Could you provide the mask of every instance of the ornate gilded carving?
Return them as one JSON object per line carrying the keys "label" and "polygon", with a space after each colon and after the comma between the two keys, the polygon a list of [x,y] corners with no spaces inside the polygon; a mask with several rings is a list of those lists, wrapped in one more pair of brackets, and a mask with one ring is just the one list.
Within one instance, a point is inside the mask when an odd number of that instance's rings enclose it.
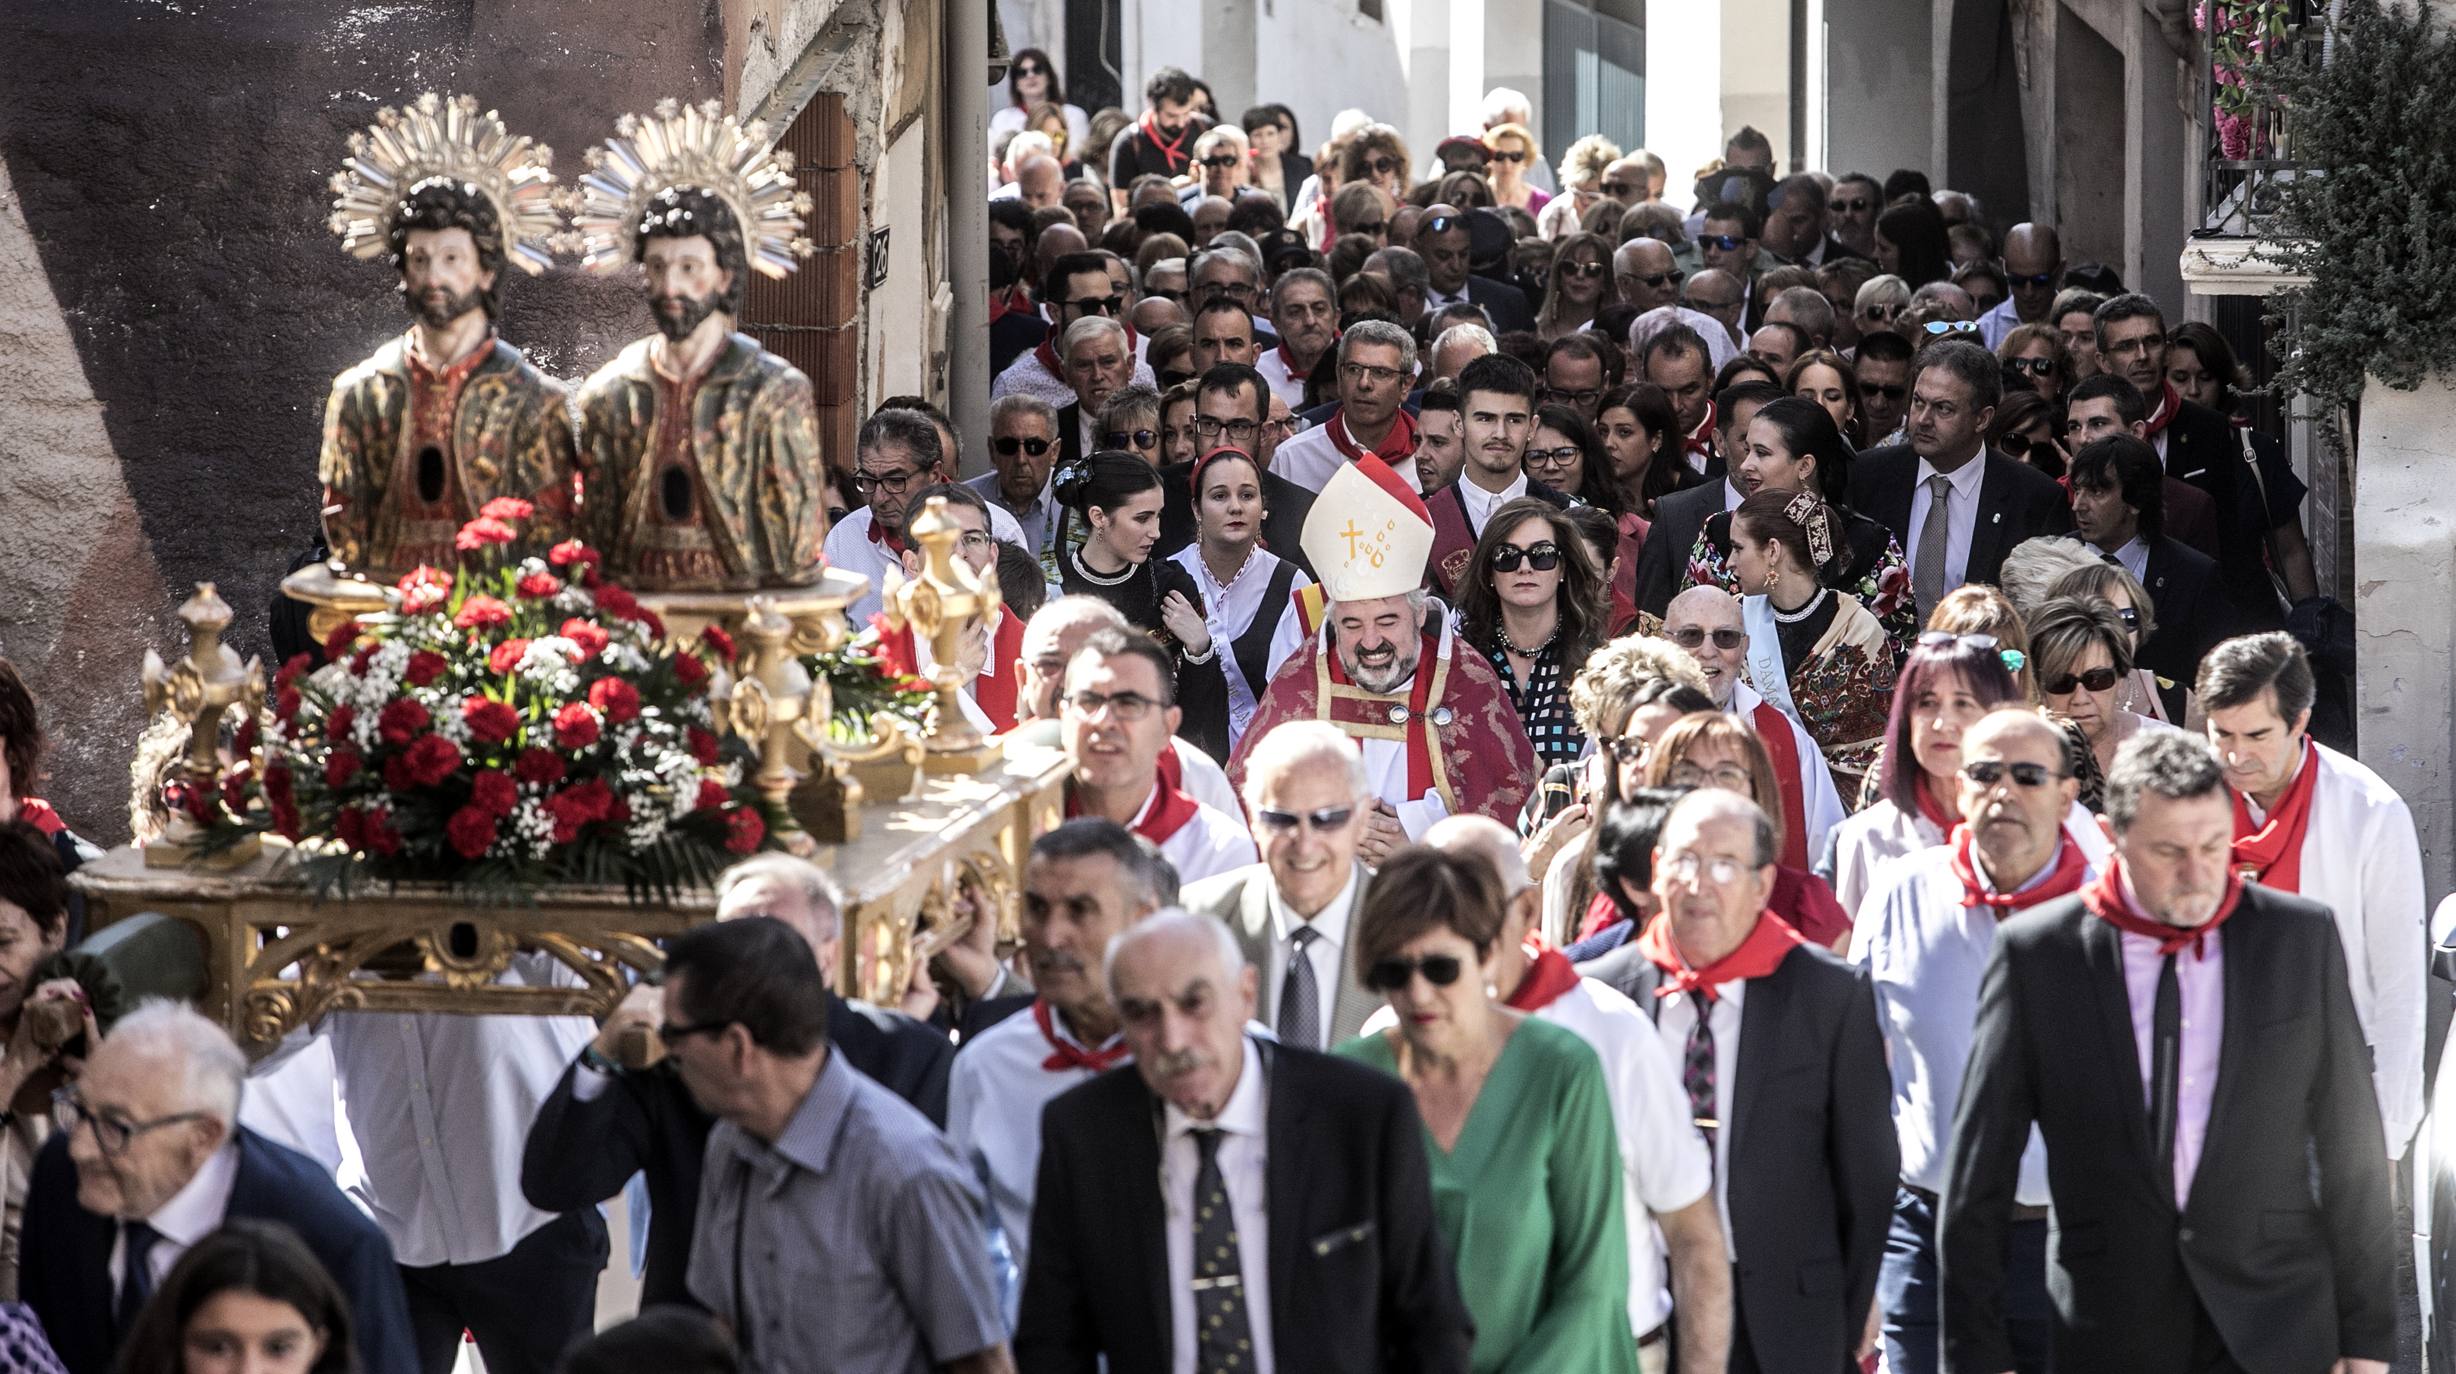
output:
{"label": "ornate gilded carving", "polygon": [[[224,714],[235,708],[245,717],[255,715],[263,705],[267,685],[260,658],[245,662],[221,640],[234,616],[211,582],[202,582],[177,614],[190,633],[190,651],[174,666],[166,665],[155,651],[147,649],[142,672],[148,717],[168,715],[189,725],[189,744],[177,774],[184,787],[207,797],[218,797],[220,726]],[[191,815],[174,807],[163,836],[145,851],[148,863],[158,867],[182,866],[196,860],[199,830]],[[215,857],[221,863],[243,862],[257,853],[253,838]]]}

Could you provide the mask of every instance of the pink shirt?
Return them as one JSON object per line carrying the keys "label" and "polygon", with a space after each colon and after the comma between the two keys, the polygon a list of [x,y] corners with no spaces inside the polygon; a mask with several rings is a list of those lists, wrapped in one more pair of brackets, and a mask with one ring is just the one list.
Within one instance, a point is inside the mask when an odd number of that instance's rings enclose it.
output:
{"label": "pink shirt", "polygon": [[[2179,1211],[2187,1206],[2192,1180],[2204,1147],[2219,1062],[2224,1019],[2223,928],[2203,937],[2204,958],[2187,946],[2177,956],[2182,1038],[2179,1063],[2178,1109],[2173,1163],[2175,1200]],[[2155,1002],[2164,959],[2155,940],[2123,931],[2119,941],[2146,1109],[2152,1110]],[[2126,881],[2127,901],[2133,896]]]}

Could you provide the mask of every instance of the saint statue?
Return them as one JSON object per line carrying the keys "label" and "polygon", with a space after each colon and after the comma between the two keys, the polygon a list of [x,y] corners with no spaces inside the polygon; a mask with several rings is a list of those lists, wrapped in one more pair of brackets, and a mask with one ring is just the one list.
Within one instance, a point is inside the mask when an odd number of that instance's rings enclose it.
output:
{"label": "saint statue", "polygon": [[574,515],[574,444],[563,387],[497,336],[498,290],[506,263],[533,274],[548,264],[559,227],[547,147],[510,135],[494,112],[481,113],[474,98],[426,94],[405,111],[381,110],[375,127],[351,137],[351,157],[331,183],[338,196],[330,224],[353,256],[392,263],[412,327],[336,378],[326,406],[319,460],[327,546],[348,568],[389,583],[422,564],[452,567],[455,535],[490,499],[510,495],[532,503],[532,531],[558,539]]}
{"label": "saint statue", "polygon": [[735,328],[750,271],[782,278],[811,246],[799,235],[810,198],[794,189],[785,154],[767,147],[764,124],[741,125],[713,104],[686,108],[667,100],[649,120],[627,115],[606,149],[592,150],[573,218],[585,266],[600,272],[640,268],[656,333],[629,345],[581,385],[579,398],[584,537],[604,553],[606,575],[642,591],[717,591],[802,586],[820,579],[825,528],[824,479],[812,384],[803,373]]}

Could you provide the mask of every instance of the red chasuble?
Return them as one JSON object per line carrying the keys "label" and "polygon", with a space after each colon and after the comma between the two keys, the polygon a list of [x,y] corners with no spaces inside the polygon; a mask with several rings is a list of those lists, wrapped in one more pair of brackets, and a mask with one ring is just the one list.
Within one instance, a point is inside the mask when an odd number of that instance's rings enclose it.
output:
{"label": "red chasuble", "polygon": [[1761,700],[1751,711],[1751,725],[1770,757],[1776,779],[1782,815],[1784,842],[1779,862],[1783,867],[1801,870],[1809,869],[1807,812],[1797,740],[1790,727],[1789,718],[1769,702]]}

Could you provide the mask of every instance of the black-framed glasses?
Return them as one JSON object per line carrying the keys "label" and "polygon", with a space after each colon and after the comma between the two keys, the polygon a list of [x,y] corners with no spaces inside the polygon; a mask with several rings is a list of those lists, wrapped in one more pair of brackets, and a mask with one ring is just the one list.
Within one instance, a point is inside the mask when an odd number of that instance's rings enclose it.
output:
{"label": "black-framed glasses", "polygon": [[1750,241],[1745,236],[1726,235],[1701,235],[1697,241],[1701,248],[1709,247],[1726,252],[1736,251]]}
{"label": "black-framed glasses", "polygon": [[854,487],[865,494],[882,490],[892,495],[903,493],[920,474],[913,472],[878,474],[857,470],[853,478]]}
{"label": "black-framed glasses", "polygon": [[717,1020],[699,1023],[665,1023],[658,1026],[656,1033],[661,1043],[670,1051],[676,1048],[682,1042],[696,1035],[720,1033],[734,1022],[728,1020]]}
{"label": "black-framed glasses", "polygon": [[1701,626],[1684,626],[1677,630],[1666,630],[1665,635],[1677,646],[1690,652],[1703,646],[1710,637],[1717,650],[1732,651],[1745,646],[1748,641],[1745,630],[1725,627],[1710,630]]}
{"label": "black-framed glasses", "polygon": [[1249,419],[1222,420],[1216,417],[1200,416],[1195,419],[1193,424],[1197,434],[1206,439],[1213,439],[1225,434],[1233,438],[1244,437],[1248,438],[1256,432],[1259,422]]}
{"label": "black-framed glasses", "polygon": [[2101,667],[2077,674],[2067,673],[2041,683],[2042,690],[2051,695],[2067,695],[2079,687],[2094,693],[2110,691],[2119,680],[2119,675],[2113,667]]}
{"label": "black-framed glasses", "polygon": [[1521,148],[1520,150],[1499,150],[1491,152],[1489,157],[1493,160],[1515,164],[1524,163],[1527,159],[1527,153]]}
{"label": "black-framed glasses", "polygon": [[1848,199],[1836,198],[1828,201],[1828,211],[1835,214],[1863,213],[1872,208],[1872,203],[1866,198],[1852,198]]}
{"label": "black-framed glasses", "polygon": [[1124,309],[1124,298],[1118,294],[1105,297],[1091,297],[1060,302],[1062,306],[1073,309],[1080,315],[1091,315],[1114,316]]}
{"label": "black-framed glasses", "polygon": [[1236,166],[1242,159],[1234,154],[1221,154],[1204,158],[1200,160],[1202,166],[1212,169],[1226,169]]}
{"label": "black-framed glasses", "polygon": [[2017,357],[2004,360],[2007,366],[2035,377],[2047,377],[2055,371],[2055,361],[2050,357]]}
{"label": "black-framed glasses", "polygon": [[[1602,388],[1584,388],[1576,389],[1556,388],[1547,384],[1542,388],[1544,399],[1569,404],[1584,410],[1591,409],[1598,405],[1602,395]],[[1527,461],[1533,461],[1533,455],[1530,451]]]}
{"label": "black-framed glasses", "polygon": [[1488,559],[1489,566],[1495,571],[1509,573],[1517,571],[1523,563],[1536,572],[1555,570],[1561,562],[1561,551],[1557,545],[1548,540],[1523,549],[1513,544],[1503,543],[1495,546]]}
{"label": "black-framed glasses", "polygon": [[1683,278],[1683,274],[1676,270],[1650,274],[1632,274],[1630,279],[1653,289],[1660,290],[1679,283]]}
{"label": "black-framed glasses", "polygon": [[80,1125],[90,1126],[98,1144],[106,1155],[118,1157],[132,1145],[136,1137],[164,1127],[207,1118],[208,1113],[193,1111],[173,1114],[142,1122],[132,1121],[117,1115],[90,1111],[74,1087],[64,1086],[51,1093],[54,1119],[62,1133],[72,1135]]}
{"label": "black-framed glasses", "polygon": [[1112,449],[1135,448],[1148,448],[1157,443],[1160,437],[1154,430],[1143,428],[1130,431],[1106,431],[1102,436],[1103,447]]}
{"label": "black-framed glasses", "polygon": [[1375,961],[1366,970],[1364,980],[1367,988],[1384,993],[1395,992],[1405,988],[1418,973],[1433,987],[1447,987],[1456,983],[1464,971],[1464,962],[1454,955],[1431,955],[1416,959],[1395,956]]}
{"label": "black-framed glasses", "polygon": [[1086,690],[1070,694],[1064,698],[1067,707],[1086,718],[1096,717],[1105,709],[1111,711],[1120,722],[1138,722],[1148,717],[1153,710],[1163,708],[1166,703],[1132,692],[1110,694]]}
{"label": "black-framed glasses", "polygon": [[1903,306],[1875,303],[1860,307],[1857,313],[1869,319],[1880,323],[1889,322],[1902,310]]}
{"label": "black-framed glasses", "polygon": [[1356,807],[1349,805],[1322,808],[1302,813],[1266,808],[1256,808],[1253,814],[1257,827],[1278,834],[1290,834],[1303,825],[1317,833],[1328,833],[1345,827],[1356,813]]}
{"label": "black-framed glasses", "polygon": [[1052,446],[1051,440],[1036,437],[999,436],[993,440],[993,449],[1002,456],[1014,456],[1019,452],[1036,457],[1044,455]]}
{"label": "black-framed glasses", "polygon": [[2067,775],[2043,764],[2025,761],[1976,760],[1964,763],[1960,771],[1965,778],[1984,787],[1994,787],[2008,775],[2016,785],[2026,789],[2040,788]]}
{"label": "black-framed glasses", "polygon": [[1736,309],[1741,303],[1740,298],[1736,297],[1726,300],[1717,300],[1692,296],[1686,303],[1693,309],[1706,313],[1732,309]]}
{"label": "black-framed glasses", "polygon": [[1546,449],[1529,447],[1522,456],[1525,466],[1532,468],[1566,468],[1582,457],[1582,450],[1573,444]]}

